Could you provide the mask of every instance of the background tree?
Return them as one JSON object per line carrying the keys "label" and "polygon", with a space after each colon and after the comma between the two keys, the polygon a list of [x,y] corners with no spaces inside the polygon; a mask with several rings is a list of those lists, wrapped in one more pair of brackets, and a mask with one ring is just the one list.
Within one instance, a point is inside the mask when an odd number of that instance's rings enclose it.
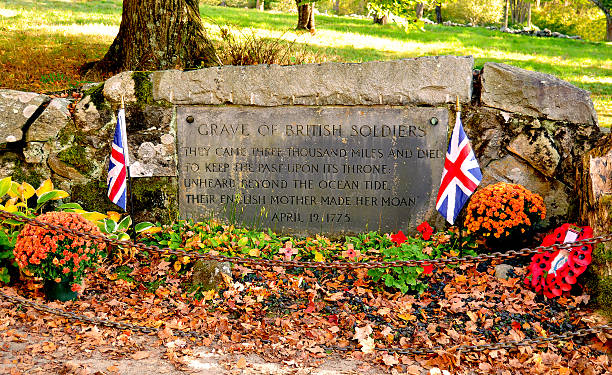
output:
{"label": "background tree", "polygon": [[299,30],[307,30],[314,34],[315,29],[314,6],[315,2],[311,0],[296,0],[296,4],[298,12],[298,21],[296,29]]}
{"label": "background tree", "polygon": [[199,0],[124,0],[120,28],[118,34],[102,60],[95,63],[90,73],[115,73],[127,70],[148,70],[178,68],[186,68],[212,65],[216,63],[214,48],[203,27],[199,12]]}
{"label": "background tree", "polygon": [[612,41],[612,0],[589,0],[594,4],[602,10],[606,17],[606,41]]}

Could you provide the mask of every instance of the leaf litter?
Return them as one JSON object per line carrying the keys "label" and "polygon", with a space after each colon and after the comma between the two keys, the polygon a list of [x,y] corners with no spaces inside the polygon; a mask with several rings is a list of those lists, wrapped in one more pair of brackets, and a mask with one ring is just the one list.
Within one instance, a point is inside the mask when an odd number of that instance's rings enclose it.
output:
{"label": "leaf litter", "polygon": [[[549,301],[522,286],[523,269],[515,266],[513,279],[501,280],[494,277],[494,262],[487,267],[465,266],[435,269],[429,276],[429,285],[423,294],[404,294],[385,288],[369,279],[364,270],[285,269],[281,270],[238,266],[233,268],[232,280],[218,290],[206,292],[198,300],[185,286],[190,274],[177,274],[165,259],[154,257],[149,259],[134,259],[130,264],[130,281],[117,277],[115,264],[102,267],[87,277],[87,288],[77,301],[46,304],[87,316],[158,328],[157,335],[148,335],[69,321],[62,317],[41,313],[27,307],[0,301],[0,352],[4,353],[0,368],[10,373],[35,373],[39,371],[73,371],[65,373],[88,373],[86,368],[65,369],[71,358],[99,356],[108,361],[108,366],[94,373],[112,374],[121,369],[111,361],[130,360],[133,366],[157,360],[173,365],[167,371],[198,371],[189,365],[201,350],[231,356],[219,361],[222,370],[229,373],[248,373],[255,370],[249,360],[254,355],[266,362],[278,364],[289,373],[298,368],[318,368],[337,357],[356,363],[355,372],[364,371],[425,374],[446,371],[453,373],[581,373],[602,374],[611,371],[609,356],[612,339],[608,332],[580,339],[506,349],[485,350],[481,352],[459,351],[459,345],[474,345],[546,337],[606,323],[588,307],[588,295],[568,296]],[[3,289],[45,304],[39,285],[29,283],[17,289]],[[384,351],[383,349],[408,350],[416,348],[434,350],[434,354],[414,355]],[[191,330],[205,335],[203,339],[187,339],[176,336],[176,330]]]}

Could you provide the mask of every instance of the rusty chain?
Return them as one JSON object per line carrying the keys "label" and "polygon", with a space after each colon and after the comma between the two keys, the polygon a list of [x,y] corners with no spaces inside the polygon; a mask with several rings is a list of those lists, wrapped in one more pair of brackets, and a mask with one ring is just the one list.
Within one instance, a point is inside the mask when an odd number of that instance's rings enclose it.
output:
{"label": "rusty chain", "polygon": [[[515,340],[488,344],[462,345],[452,347],[438,346],[431,348],[381,348],[375,347],[375,351],[411,355],[422,355],[435,354],[443,352],[481,352],[487,350],[512,349],[522,346],[536,346],[541,344],[564,341],[595,334],[606,331],[612,331],[612,325],[601,325],[593,327],[581,329],[575,332],[560,334],[554,334],[547,337],[540,337],[531,339]],[[143,326],[127,323],[117,322],[102,318],[94,318],[64,310],[43,305],[20,297],[8,295],[0,289],[0,296],[12,303],[31,307],[42,312],[63,317],[73,321],[77,321],[122,330],[127,330],[147,334],[158,333],[161,328]],[[195,331],[171,330],[174,335],[182,337],[200,339],[210,337],[208,333],[203,334]],[[324,350],[343,352],[352,350],[357,351],[362,349],[355,346],[342,347],[338,346],[322,346]],[[268,340],[261,340],[265,343],[272,343]]]}
{"label": "rusty chain", "polygon": [[182,249],[160,248],[154,245],[147,245],[140,243],[135,243],[131,240],[123,241],[109,238],[103,235],[98,235],[76,231],[65,227],[43,222],[35,218],[29,218],[0,210],[0,219],[17,221],[78,237],[83,237],[121,247],[133,247],[143,251],[148,251],[164,255],[174,255],[209,261],[228,262],[236,264],[256,266],[297,268],[342,269],[363,269],[386,268],[409,266],[431,265],[436,266],[447,264],[474,263],[495,259],[508,259],[562,249],[568,250],[576,247],[612,241],[612,233],[578,241],[572,243],[558,244],[550,246],[540,246],[533,248],[525,248],[518,250],[510,250],[506,252],[496,252],[474,256],[453,257],[421,260],[388,261],[366,262],[343,262],[339,261],[327,262],[284,260],[256,258],[231,257],[220,255],[213,255],[209,253],[200,253]]}

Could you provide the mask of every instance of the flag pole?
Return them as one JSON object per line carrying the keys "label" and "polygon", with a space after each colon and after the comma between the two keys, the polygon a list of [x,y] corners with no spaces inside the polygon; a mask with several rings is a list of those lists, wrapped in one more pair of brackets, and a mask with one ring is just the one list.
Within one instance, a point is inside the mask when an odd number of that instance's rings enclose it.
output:
{"label": "flag pole", "polygon": [[[458,237],[459,241],[459,252],[461,255],[462,249],[462,226],[461,221],[462,223],[461,216],[461,211],[463,210],[463,206],[456,217],[460,220],[457,224],[458,229],[459,233]],[[461,107],[459,99],[459,97],[457,94],[456,99],[456,116],[460,116],[461,112]]]}
{"label": "flag pole", "polygon": [[[132,194],[132,183],[131,178],[130,165],[128,153],[127,134],[127,126],[126,121],[123,122],[124,129],[122,129],[123,137],[122,143],[124,143],[125,154],[126,168],[127,176],[129,207],[129,214],[132,215],[134,214]],[[121,99],[121,108],[124,112],[125,110],[124,97],[122,94]],[[125,111],[124,113],[124,121],[125,119]]]}

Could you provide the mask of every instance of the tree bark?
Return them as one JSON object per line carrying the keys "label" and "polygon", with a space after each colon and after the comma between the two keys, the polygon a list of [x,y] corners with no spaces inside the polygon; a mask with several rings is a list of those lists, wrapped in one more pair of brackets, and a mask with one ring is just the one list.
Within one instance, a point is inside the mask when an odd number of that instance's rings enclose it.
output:
{"label": "tree bark", "polygon": [[198,0],[124,0],[121,25],[118,34],[103,59],[94,65],[93,71],[101,73],[115,73],[127,70],[152,70],[178,68],[187,68],[199,66],[213,65],[215,58],[214,48],[207,36],[202,24],[199,13]]}
{"label": "tree bark", "polygon": [[589,0],[590,2],[594,4],[602,10],[606,17],[606,41],[612,41],[612,13],[609,2],[607,5],[606,5],[604,0]]}
{"label": "tree bark", "polygon": [[334,13],[337,15],[341,14],[340,13],[340,5],[339,7],[340,0],[335,0],[333,8]]}
{"label": "tree bark", "polygon": [[256,5],[256,9],[260,11],[264,11],[264,1],[266,0],[257,0]]}
{"label": "tree bark", "polygon": [[314,3],[304,3],[300,0],[296,0],[296,3],[298,11],[298,21],[296,29],[299,30],[308,30],[313,34],[315,30],[314,7]]}
{"label": "tree bark", "polygon": [[436,19],[436,23],[440,24],[443,22],[442,19],[441,3],[439,2],[437,2],[435,7]]}
{"label": "tree bark", "polygon": [[420,2],[416,4],[415,14],[416,12],[416,19],[420,19],[423,18],[424,4],[425,3]]}
{"label": "tree bark", "polygon": [[532,15],[531,8],[531,3],[527,3],[527,26],[530,30],[532,25],[531,20]]}
{"label": "tree bark", "polygon": [[508,24],[509,6],[509,0],[506,0],[505,4],[504,13],[504,23],[503,28],[506,29],[508,28]]}

